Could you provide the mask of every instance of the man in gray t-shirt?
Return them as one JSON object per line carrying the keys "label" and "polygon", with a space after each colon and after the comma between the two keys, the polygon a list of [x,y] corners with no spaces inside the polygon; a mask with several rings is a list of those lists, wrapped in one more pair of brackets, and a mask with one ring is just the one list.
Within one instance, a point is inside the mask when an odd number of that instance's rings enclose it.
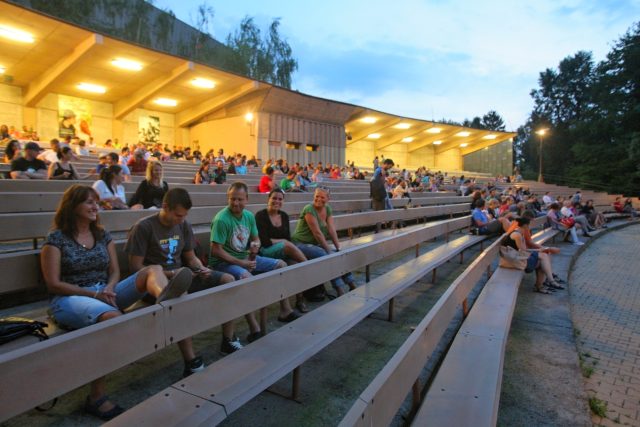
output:
{"label": "man in gray t-shirt", "polygon": [[[170,279],[176,270],[184,265],[193,271],[193,280],[188,292],[192,293],[233,281],[234,277],[228,274],[212,270],[205,266],[196,255],[194,249],[194,238],[192,229],[189,223],[185,220],[192,203],[188,192],[181,188],[175,188],[170,190],[165,194],[160,212],[137,222],[130,231],[125,248],[129,258],[129,266],[132,272],[137,271],[147,265],[161,265],[166,276]],[[185,375],[198,370],[203,365],[201,357],[195,357],[190,337],[178,343],[185,362]],[[223,340],[221,351],[229,353],[241,348],[239,341],[234,335],[233,322],[223,324]]]}

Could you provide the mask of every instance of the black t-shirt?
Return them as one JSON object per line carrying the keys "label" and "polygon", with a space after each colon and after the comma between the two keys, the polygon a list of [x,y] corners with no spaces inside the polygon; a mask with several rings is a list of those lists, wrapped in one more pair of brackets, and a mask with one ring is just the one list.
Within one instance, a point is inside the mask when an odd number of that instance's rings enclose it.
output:
{"label": "black t-shirt", "polygon": [[139,185],[134,195],[129,202],[129,206],[132,206],[136,204],[142,204],[145,209],[147,209],[154,206],[158,208],[162,208],[162,201],[165,194],[168,190],[168,185],[165,180],[162,183],[162,187],[157,187],[151,184],[145,179]]}
{"label": "black t-shirt", "polygon": [[281,227],[275,227],[271,222],[267,210],[263,209],[255,214],[255,218],[259,236],[262,247],[270,247],[272,244],[271,239],[282,239],[291,240],[289,221],[289,217],[287,213],[283,211],[280,211],[281,221]]}
{"label": "black t-shirt", "polygon": [[38,159],[28,160],[23,157],[19,157],[21,158],[16,159],[11,162],[11,171],[17,171],[24,172],[28,171],[32,172],[36,172],[39,170],[47,169],[46,165],[43,161]]}

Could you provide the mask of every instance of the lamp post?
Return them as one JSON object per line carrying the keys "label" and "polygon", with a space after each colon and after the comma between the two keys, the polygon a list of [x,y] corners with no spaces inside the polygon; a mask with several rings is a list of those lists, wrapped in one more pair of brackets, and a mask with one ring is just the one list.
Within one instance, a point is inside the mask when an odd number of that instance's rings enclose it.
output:
{"label": "lamp post", "polygon": [[543,164],[542,153],[543,139],[545,135],[548,130],[547,128],[542,128],[544,129],[540,129],[535,132],[539,137],[539,169],[538,182],[544,183],[543,182],[543,172],[542,174],[543,169],[542,164]]}

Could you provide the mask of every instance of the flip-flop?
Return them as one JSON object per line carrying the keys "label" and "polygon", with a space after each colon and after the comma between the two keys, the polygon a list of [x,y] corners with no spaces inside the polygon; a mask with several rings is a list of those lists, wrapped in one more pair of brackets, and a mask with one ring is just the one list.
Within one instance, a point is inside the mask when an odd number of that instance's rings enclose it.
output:
{"label": "flip-flop", "polygon": [[84,411],[89,414],[97,417],[103,420],[108,421],[125,412],[123,408],[115,404],[113,408],[107,411],[100,411],[99,407],[107,401],[109,400],[109,396],[105,395],[98,399],[95,403],[91,403],[88,396],[85,403]]}
{"label": "flip-flop", "polygon": [[547,287],[558,290],[564,290],[565,288],[565,287],[559,284],[555,284],[550,282],[547,282],[546,285]]}
{"label": "flip-flop", "polygon": [[534,288],[533,292],[549,295],[553,294],[551,292],[545,289],[540,289]]}
{"label": "flip-flop", "polygon": [[192,273],[190,269],[183,266],[182,268],[176,269],[173,276],[157,298],[156,303],[171,299],[176,298],[184,294],[190,287],[192,280]]}
{"label": "flip-flop", "polygon": [[289,323],[301,317],[302,316],[294,311],[293,310],[290,314],[283,318],[282,317],[278,317],[278,321],[285,323]]}

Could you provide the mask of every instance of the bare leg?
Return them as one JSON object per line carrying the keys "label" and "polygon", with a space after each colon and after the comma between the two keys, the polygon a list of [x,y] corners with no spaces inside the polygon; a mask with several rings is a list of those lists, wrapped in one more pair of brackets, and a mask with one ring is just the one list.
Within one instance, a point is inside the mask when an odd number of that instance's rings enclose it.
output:
{"label": "bare leg", "polygon": [[[96,401],[103,397],[106,393],[106,377],[103,376],[91,382],[90,389],[89,399],[90,403],[95,404]],[[116,318],[122,314],[118,311],[114,311],[116,310],[104,313],[98,318],[98,322],[105,321],[109,319]],[[107,400],[98,408],[101,412],[105,412],[109,411],[115,407],[114,403]]]}
{"label": "bare leg", "polygon": [[543,284],[545,277],[545,275],[541,268],[536,268],[536,278],[535,287],[538,291],[543,289]]}

